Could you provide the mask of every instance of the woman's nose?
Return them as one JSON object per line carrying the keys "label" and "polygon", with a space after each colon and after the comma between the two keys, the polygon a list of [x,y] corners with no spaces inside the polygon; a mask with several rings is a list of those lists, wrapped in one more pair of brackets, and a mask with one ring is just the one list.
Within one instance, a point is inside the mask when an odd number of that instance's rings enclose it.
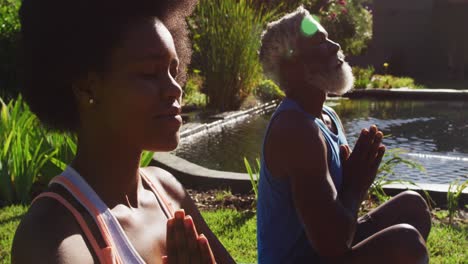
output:
{"label": "woman's nose", "polygon": [[169,83],[166,89],[165,90],[165,96],[169,97],[170,98],[178,99],[181,97],[182,93],[182,89],[178,82],[170,75],[169,74],[169,79],[170,79]]}

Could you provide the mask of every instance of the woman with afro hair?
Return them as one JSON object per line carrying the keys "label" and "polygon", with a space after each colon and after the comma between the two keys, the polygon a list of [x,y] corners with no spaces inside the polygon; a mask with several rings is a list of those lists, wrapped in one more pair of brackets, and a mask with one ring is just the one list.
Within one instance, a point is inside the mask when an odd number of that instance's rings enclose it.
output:
{"label": "woman with afro hair", "polygon": [[65,171],[50,182],[48,189],[34,200],[16,232],[12,250],[12,263],[235,263],[229,254],[210,230],[195,205],[182,186],[170,173],[155,167],[139,168],[140,157],[143,150],[158,151],[170,151],[178,147],[179,137],[182,85],[185,80],[186,67],[190,60],[191,52],[185,19],[193,10],[196,0],[24,0],[20,9],[22,64],[22,95],[44,125],[54,130],[75,133],[78,138],[77,154]]}

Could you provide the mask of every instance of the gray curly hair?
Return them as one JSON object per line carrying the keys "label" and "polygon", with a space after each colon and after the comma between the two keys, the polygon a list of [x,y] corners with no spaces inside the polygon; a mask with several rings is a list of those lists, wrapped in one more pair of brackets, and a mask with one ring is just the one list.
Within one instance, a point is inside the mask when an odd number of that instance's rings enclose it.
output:
{"label": "gray curly hair", "polygon": [[264,73],[268,78],[272,79],[275,83],[280,84],[279,80],[280,64],[281,60],[288,57],[296,48],[296,41],[301,35],[300,29],[301,23],[305,17],[310,16],[310,12],[301,5],[297,10],[284,16],[278,20],[270,23],[267,25],[267,29],[262,33],[261,42],[262,42],[259,54],[260,60],[263,66]]}

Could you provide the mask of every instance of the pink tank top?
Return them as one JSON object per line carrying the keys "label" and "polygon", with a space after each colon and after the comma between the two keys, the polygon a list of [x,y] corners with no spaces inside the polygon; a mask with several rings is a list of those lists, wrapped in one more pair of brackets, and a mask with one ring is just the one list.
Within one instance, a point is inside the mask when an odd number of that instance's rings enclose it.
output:
{"label": "pink tank top", "polygon": [[[72,167],[68,166],[66,170],[60,175],[53,178],[49,185],[57,184],[67,190],[73,197],[85,210],[91,217],[98,229],[100,234],[93,233],[90,228],[89,222],[86,221],[86,216],[61,194],[54,192],[45,192],[41,194],[34,199],[33,203],[38,199],[45,197],[54,199],[59,202],[72,213],[87,239],[93,250],[95,255],[100,263],[108,263],[117,264],[132,263],[141,264],[145,263],[133,246],[129,240],[120,224],[111,211],[80,175]],[[151,189],[155,195],[161,207],[168,218],[174,217],[174,211],[171,205],[160,193],[153,182],[140,169],[140,174],[143,180]],[[98,235],[104,243],[99,243]]]}

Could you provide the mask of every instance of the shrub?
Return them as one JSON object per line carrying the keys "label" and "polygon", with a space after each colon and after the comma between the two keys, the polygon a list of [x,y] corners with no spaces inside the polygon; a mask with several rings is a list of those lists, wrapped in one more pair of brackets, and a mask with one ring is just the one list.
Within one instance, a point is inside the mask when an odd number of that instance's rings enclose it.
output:
{"label": "shrub", "polygon": [[421,86],[415,83],[414,79],[413,79],[409,77],[397,77],[390,75],[374,75],[371,79],[370,83],[369,88],[400,88],[404,87],[411,88],[421,88]]}
{"label": "shrub", "polygon": [[368,88],[370,84],[372,76],[373,76],[375,69],[371,66],[370,66],[366,68],[354,67],[352,68],[355,79],[354,88],[359,89]]}
{"label": "shrub", "polygon": [[262,76],[260,64],[257,53],[260,46],[260,37],[263,30],[262,28],[272,16],[272,11],[259,10],[254,8],[250,0],[201,0],[195,11],[196,16],[190,24],[192,29],[195,55],[194,60],[195,66],[200,69],[205,80],[202,92],[208,96],[208,107],[222,111],[238,109],[242,102],[251,92]]}
{"label": "shrub", "polygon": [[346,54],[357,55],[364,52],[372,38],[372,27],[373,21],[371,12],[364,6],[367,4],[368,0],[333,0],[328,2],[327,6],[320,11],[321,23],[328,32],[331,39],[339,43]]}
{"label": "shrub", "polygon": [[203,79],[199,74],[198,72],[195,72],[189,76],[186,84],[184,88],[184,92],[183,99],[182,101],[185,106],[189,106],[193,107],[202,108],[206,107],[207,100],[207,96],[204,94],[200,92],[201,88],[203,84]]}
{"label": "shrub", "polygon": [[0,0],[0,97],[8,100],[16,96],[18,92],[17,90],[18,84],[16,74],[16,64],[17,58],[16,59],[17,50],[16,52],[18,34],[20,27],[18,12],[21,2],[20,0]]}
{"label": "shrub", "polygon": [[282,99],[285,97],[285,93],[271,80],[264,80],[260,82],[260,84],[256,87],[255,92],[256,96],[262,100],[263,101],[269,101],[278,99]]}

